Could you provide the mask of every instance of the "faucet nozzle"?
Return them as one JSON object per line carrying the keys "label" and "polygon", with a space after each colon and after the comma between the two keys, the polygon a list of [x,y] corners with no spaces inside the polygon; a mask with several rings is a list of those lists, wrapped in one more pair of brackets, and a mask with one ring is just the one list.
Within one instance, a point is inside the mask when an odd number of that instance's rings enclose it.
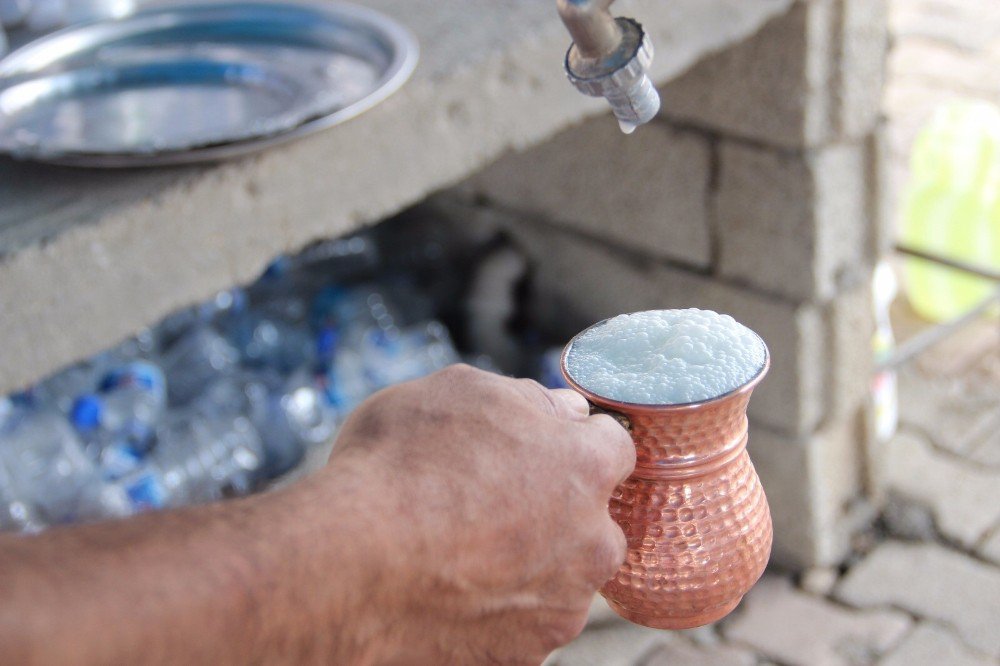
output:
{"label": "faucet nozzle", "polygon": [[604,96],[611,105],[623,131],[630,134],[637,126],[652,120],[660,109],[660,98],[647,74],[653,58],[653,45],[639,23],[631,19],[613,18],[608,9],[614,0],[557,0],[560,16],[574,40],[567,53],[565,67],[569,79],[576,88],[589,96]]}

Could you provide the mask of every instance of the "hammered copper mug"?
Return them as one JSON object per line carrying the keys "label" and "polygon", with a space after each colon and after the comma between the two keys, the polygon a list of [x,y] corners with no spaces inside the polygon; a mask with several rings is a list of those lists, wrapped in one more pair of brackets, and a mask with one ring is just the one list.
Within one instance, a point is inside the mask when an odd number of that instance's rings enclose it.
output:
{"label": "hammered copper mug", "polygon": [[770,359],[765,347],[765,364],[753,379],[732,392],[701,402],[676,405],[641,405],[610,400],[582,388],[568,372],[566,361],[572,340],[562,353],[561,367],[568,384],[590,402],[593,411],[611,414],[630,431],[638,456],[634,473],[615,490],[609,504],[610,513],[623,530],[628,542],[628,556],[616,575],[603,586],[601,593],[617,613],[636,624],[662,629],[687,629],[715,622],[730,613],[762,575],[769,558],[772,542],[772,524],[765,494],[747,452],[748,426],[746,411],[751,393],[767,372]]}

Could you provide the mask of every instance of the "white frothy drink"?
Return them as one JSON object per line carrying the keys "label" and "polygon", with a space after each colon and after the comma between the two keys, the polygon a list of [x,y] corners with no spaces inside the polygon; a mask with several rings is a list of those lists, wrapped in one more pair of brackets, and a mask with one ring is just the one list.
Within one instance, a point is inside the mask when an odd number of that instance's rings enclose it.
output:
{"label": "white frothy drink", "polygon": [[752,331],[729,316],[698,309],[648,311],[617,316],[584,332],[573,343],[567,355],[566,366],[570,377],[585,390],[608,399],[635,404],[666,405],[704,401],[733,391],[757,376],[765,365],[766,351],[763,341]]}

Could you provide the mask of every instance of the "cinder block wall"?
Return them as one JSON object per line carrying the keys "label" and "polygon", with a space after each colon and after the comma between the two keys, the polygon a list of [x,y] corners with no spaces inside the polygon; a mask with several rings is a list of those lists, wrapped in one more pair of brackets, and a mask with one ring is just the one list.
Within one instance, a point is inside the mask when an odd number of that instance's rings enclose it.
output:
{"label": "cinder block wall", "polygon": [[870,372],[872,321],[869,284],[873,264],[884,243],[878,122],[887,32],[884,0],[800,0],[749,40],[704,60],[664,89],[661,118],[627,138],[609,117],[595,118],[527,151],[509,154],[449,194],[502,221],[533,257],[538,315],[561,332],[621,312],[652,308],[699,307],[728,312],[763,335],[773,354],[773,370],[751,402],[751,453],[770,500],[776,531],[774,561],[795,568],[835,564],[848,553],[850,534],[871,515],[866,497],[863,415]]}

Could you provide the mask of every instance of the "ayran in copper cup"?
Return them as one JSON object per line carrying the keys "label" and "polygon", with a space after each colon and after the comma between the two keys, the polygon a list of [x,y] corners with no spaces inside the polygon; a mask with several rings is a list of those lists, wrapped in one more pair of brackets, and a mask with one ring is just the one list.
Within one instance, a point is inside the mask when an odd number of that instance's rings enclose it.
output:
{"label": "ayran in copper cup", "polygon": [[634,473],[615,490],[609,504],[610,513],[625,533],[629,554],[616,575],[603,586],[601,593],[617,613],[635,623],[659,629],[687,629],[715,622],[731,613],[765,570],[771,551],[773,533],[769,509],[763,489],[745,448],[748,440],[747,408],[751,393],[769,369],[770,357],[765,345],[765,362],[758,374],[738,389],[705,401],[673,405],[645,405],[615,401],[593,393],[579,385],[567,371],[567,355],[576,338],[562,351],[561,368],[566,381],[592,404],[592,411],[608,413],[629,429],[638,454]]}

